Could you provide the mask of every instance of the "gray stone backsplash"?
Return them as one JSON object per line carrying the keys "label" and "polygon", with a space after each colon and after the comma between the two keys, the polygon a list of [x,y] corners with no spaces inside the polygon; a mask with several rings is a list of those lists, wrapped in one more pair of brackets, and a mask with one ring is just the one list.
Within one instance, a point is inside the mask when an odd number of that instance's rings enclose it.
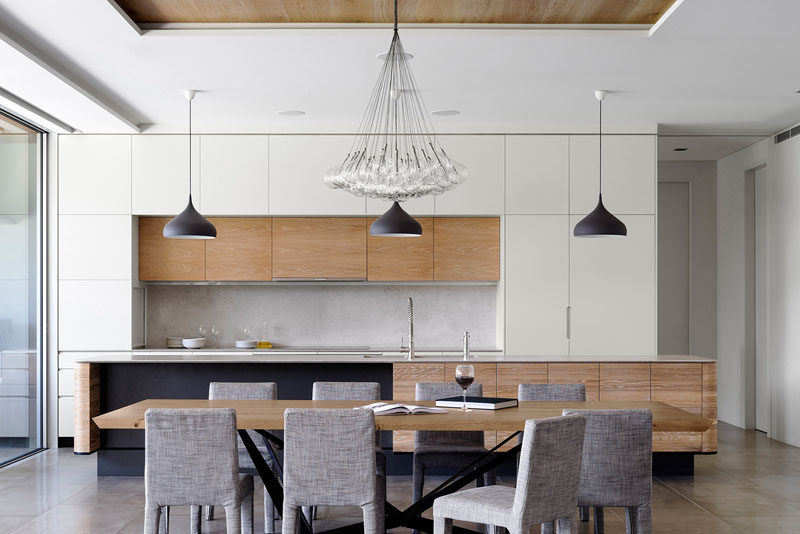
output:
{"label": "gray stone backsplash", "polygon": [[227,285],[223,286],[183,285],[148,286],[146,290],[146,343],[148,348],[166,347],[166,336],[196,337],[201,322],[209,329],[215,324],[221,331],[216,347],[232,347],[236,339],[244,339],[242,327],[248,326],[261,339],[262,325],[267,325],[268,341],[286,346],[350,346],[399,347],[402,337],[407,344],[407,296],[414,299],[415,321],[415,341],[417,347],[460,347],[464,330],[471,331],[471,347],[491,348],[496,346],[497,287],[493,285],[353,285]]}

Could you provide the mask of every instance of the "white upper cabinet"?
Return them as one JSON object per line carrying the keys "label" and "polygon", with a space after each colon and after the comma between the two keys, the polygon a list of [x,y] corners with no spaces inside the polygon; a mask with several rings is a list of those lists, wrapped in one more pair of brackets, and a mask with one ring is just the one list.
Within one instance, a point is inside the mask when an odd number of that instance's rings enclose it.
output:
{"label": "white upper cabinet", "polygon": [[435,213],[443,215],[500,215],[504,213],[505,196],[504,191],[504,135],[443,135],[438,137],[441,145],[449,156],[467,167],[468,174],[465,182],[451,190],[435,197]]}
{"label": "white upper cabinet", "polygon": [[60,135],[58,139],[59,163],[59,213],[64,214],[131,214],[131,135]]}
{"label": "white upper cabinet", "polygon": [[506,139],[506,206],[506,214],[569,214],[569,135],[508,135]]}
{"label": "white upper cabinet", "polygon": [[[434,215],[434,196],[425,196],[423,197],[409,200],[400,203],[403,209],[413,216],[430,215]],[[392,202],[367,198],[367,215],[381,215],[391,207]]]}
{"label": "white upper cabinet", "polygon": [[132,280],[132,217],[128,215],[60,215],[59,220],[59,279]]}
{"label": "white upper cabinet", "polygon": [[63,351],[74,350],[130,350],[132,345],[132,290],[130,281],[102,280],[62,280],[59,284],[59,349]]}
{"label": "white upper cabinet", "polygon": [[[604,135],[602,159],[603,169],[603,203],[613,214],[655,214],[656,156],[656,137],[652,135]],[[597,203],[598,197],[599,144],[597,135],[570,136],[570,214],[586,214],[593,210]]]}
{"label": "white upper cabinet", "polygon": [[269,140],[269,213],[279,215],[366,215],[366,199],[342,190],[329,188],[322,180],[326,172],[331,168],[343,162],[353,143],[353,136],[345,135],[273,135]]}
{"label": "white upper cabinet", "polygon": [[[139,215],[151,215],[174,216],[181,212],[187,206],[189,189],[189,154],[188,135],[135,135],[132,140],[132,205],[133,213]],[[192,150],[193,177],[192,189],[193,203],[199,211],[203,210],[200,192],[199,157],[200,139],[194,135]]]}
{"label": "white upper cabinet", "polygon": [[[655,217],[651,215],[629,215],[619,217],[627,225],[628,235],[623,238],[570,238],[570,257],[571,351],[572,355],[653,355],[656,351]],[[581,216],[570,216],[570,230],[580,220]]]}
{"label": "white upper cabinet", "polygon": [[510,215],[505,218],[505,280],[506,288],[505,307],[506,336],[505,353],[511,356],[551,355],[566,355],[570,352],[567,334],[567,308],[569,300],[569,215]]}
{"label": "white upper cabinet", "polygon": [[203,215],[264,215],[268,213],[268,149],[269,137],[265,135],[202,135],[200,139],[200,180]]}

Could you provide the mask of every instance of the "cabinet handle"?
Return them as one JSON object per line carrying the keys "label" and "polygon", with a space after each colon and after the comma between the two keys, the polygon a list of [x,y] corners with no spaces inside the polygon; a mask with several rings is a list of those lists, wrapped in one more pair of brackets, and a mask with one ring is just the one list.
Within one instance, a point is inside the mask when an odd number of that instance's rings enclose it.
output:
{"label": "cabinet handle", "polygon": [[571,306],[567,306],[566,309],[566,336],[569,341],[571,338]]}

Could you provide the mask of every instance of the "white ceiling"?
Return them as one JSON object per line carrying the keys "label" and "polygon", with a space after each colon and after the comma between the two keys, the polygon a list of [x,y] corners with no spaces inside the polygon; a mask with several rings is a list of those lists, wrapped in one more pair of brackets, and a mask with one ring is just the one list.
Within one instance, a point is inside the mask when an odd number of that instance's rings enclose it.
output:
{"label": "white ceiling", "polygon": [[[762,140],[765,136],[681,136],[661,135],[658,140],[658,161],[687,161],[710,160],[719,160],[739,150]],[[676,151],[675,148],[686,148],[686,151]]]}
{"label": "white ceiling", "polygon": [[[800,5],[797,0],[687,0],[648,38],[644,32],[572,31],[493,29],[400,29],[407,50],[414,54],[413,68],[429,109],[460,109],[459,116],[433,118],[439,132],[562,132],[595,130],[597,109],[592,90],[603,88],[612,91],[603,107],[609,132],[657,131],[670,134],[766,135],[800,121],[800,49],[795,42]],[[177,132],[185,130],[185,103],[180,89],[201,89],[194,107],[197,132],[352,132],[358,125],[380,65],[374,55],[387,50],[392,33],[386,29],[294,29],[188,32],[184,35],[149,33],[139,35],[108,1],[0,0],[0,29],[6,50],[0,49],[3,67],[0,86],[82,132],[131,132],[133,124],[148,132]],[[288,108],[307,111],[304,117],[279,117],[274,113]]]}

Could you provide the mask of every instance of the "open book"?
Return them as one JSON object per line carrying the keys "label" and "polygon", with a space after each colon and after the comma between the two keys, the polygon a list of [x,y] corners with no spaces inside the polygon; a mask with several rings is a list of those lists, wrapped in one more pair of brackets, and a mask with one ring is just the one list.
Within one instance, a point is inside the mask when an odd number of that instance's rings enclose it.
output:
{"label": "open book", "polygon": [[381,402],[378,402],[355,408],[356,409],[372,409],[376,415],[398,415],[421,414],[434,414],[447,413],[447,409],[435,407]]}

